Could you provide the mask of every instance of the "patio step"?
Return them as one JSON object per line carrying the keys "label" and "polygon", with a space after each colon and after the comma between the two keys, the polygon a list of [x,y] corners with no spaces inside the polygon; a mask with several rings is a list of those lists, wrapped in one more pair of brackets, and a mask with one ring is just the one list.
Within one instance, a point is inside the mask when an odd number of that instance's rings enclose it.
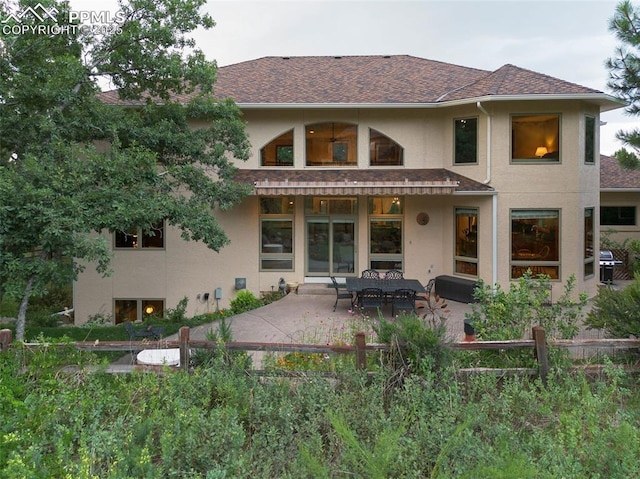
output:
{"label": "patio step", "polygon": [[303,283],[298,286],[297,290],[297,294],[302,295],[336,295],[335,290],[327,284],[319,283]]}

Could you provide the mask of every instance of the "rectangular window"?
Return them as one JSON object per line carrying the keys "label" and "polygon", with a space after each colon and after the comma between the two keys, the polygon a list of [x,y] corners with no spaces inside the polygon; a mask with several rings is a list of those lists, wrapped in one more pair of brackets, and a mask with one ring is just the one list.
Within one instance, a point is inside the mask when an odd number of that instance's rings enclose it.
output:
{"label": "rectangular window", "polygon": [[559,220],[560,212],[556,209],[548,210],[511,210],[511,279],[519,278],[529,269],[533,275],[545,274],[554,279],[559,279]]}
{"label": "rectangular window", "polygon": [[632,226],[636,225],[636,207],[632,206],[600,206],[600,224],[604,226]]}
{"label": "rectangular window", "polygon": [[294,232],[293,225],[294,201],[293,197],[267,197],[260,200],[260,271],[293,271],[293,244]]}
{"label": "rectangular window", "polygon": [[585,160],[584,160],[586,164],[595,164],[595,154],[596,150],[595,146],[596,134],[596,120],[594,116],[587,115],[585,118],[585,143],[584,147],[585,151]]}
{"label": "rectangular window", "polygon": [[368,202],[369,222],[369,267],[378,270],[403,269],[403,205],[400,197],[371,197]]}
{"label": "rectangular window", "polygon": [[595,272],[594,245],[594,208],[586,208],[584,214],[584,276],[585,278],[593,276]]}
{"label": "rectangular window", "polygon": [[463,119],[456,119],[454,123],[454,164],[473,164],[478,162],[477,154],[478,144],[478,118],[465,118]]}
{"label": "rectangular window", "polygon": [[115,233],[115,248],[122,249],[133,248],[131,249],[148,248],[164,248],[164,223],[158,223],[151,228],[148,232],[144,232],[142,229],[138,228],[131,229],[127,231],[120,231]]}
{"label": "rectangular window", "polygon": [[116,324],[129,321],[134,322],[140,320],[144,321],[151,318],[162,318],[164,315],[164,299],[116,299],[114,306],[114,315]]}
{"label": "rectangular window", "polygon": [[560,114],[533,114],[531,115],[513,115],[511,119],[511,155],[513,163],[558,163],[560,159]]}
{"label": "rectangular window", "polygon": [[455,245],[454,269],[456,273],[466,274],[474,276],[478,276],[478,210],[474,208],[455,208]]}

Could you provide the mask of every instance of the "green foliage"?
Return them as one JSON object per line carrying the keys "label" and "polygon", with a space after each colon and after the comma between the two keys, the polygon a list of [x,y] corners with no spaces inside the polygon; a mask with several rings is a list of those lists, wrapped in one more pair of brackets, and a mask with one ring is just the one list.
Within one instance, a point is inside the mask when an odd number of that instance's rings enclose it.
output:
{"label": "green foliage", "polygon": [[593,299],[593,306],[586,318],[585,325],[590,329],[601,329],[613,337],[617,338],[640,337],[640,274],[636,274],[633,281],[621,291],[606,287],[599,288],[597,296]]}
{"label": "green foliage", "polygon": [[[0,160],[0,295],[19,300],[17,338],[22,339],[29,300],[43,295],[50,284],[69,284],[87,264],[94,263],[99,273],[108,274],[111,255],[109,242],[97,233],[123,231],[138,227],[147,232],[160,221],[181,230],[183,239],[201,241],[217,252],[229,241],[212,210],[229,208],[249,193],[249,186],[233,183],[234,161],[248,158],[249,146],[239,108],[230,100],[217,101],[211,93],[216,71],[215,62],[206,60],[189,35],[198,28],[211,28],[215,22],[200,10],[205,0],[132,0],[119,2],[119,10],[125,14],[118,31],[89,34],[78,28],[64,29],[70,7],[67,2],[48,0],[41,3],[48,9],[57,8],[57,22],[47,18],[44,22],[59,29],[59,34],[47,35],[28,30],[19,35],[12,35],[13,15],[34,4],[28,0],[0,4],[0,17],[9,19],[0,33]],[[106,80],[118,89],[116,102],[103,102],[97,80]],[[173,101],[176,95],[190,98],[185,105]],[[200,128],[193,128],[194,120],[202,120]],[[36,21],[28,14],[21,21]],[[156,105],[148,99],[160,99]]]}
{"label": "green foliage", "polygon": [[95,477],[107,478],[224,477],[244,478],[267,477],[326,478],[332,477],[439,478],[488,478],[505,477],[553,479],[559,477],[627,478],[640,476],[640,397],[637,380],[612,364],[598,380],[590,380],[579,374],[551,373],[544,388],[538,380],[476,376],[461,382],[450,371],[407,376],[402,391],[385,398],[381,391],[387,381],[382,375],[350,374],[330,380],[310,375],[293,378],[259,377],[219,357],[206,366],[186,373],[109,375],[102,372],[63,372],[60,367],[72,352],[49,347],[33,354],[26,364],[23,349],[0,355],[0,415],[0,476],[4,478]]}
{"label": "green foliage", "polygon": [[565,284],[563,294],[558,298],[551,301],[551,284],[548,276],[539,275],[535,278],[529,272],[510,285],[509,291],[502,290],[499,284],[494,287],[480,282],[474,293],[477,303],[472,305],[472,312],[465,315],[471,321],[478,337],[484,340],[499,340],[522,339],[535,325],[545,327],[547,338],[566,339],[573,338],[578,331],[578,320],[582,318],[584,308],[587,302],[587,295],[581,292],[574,300],[575,278],[572,274]]}
{"label": "green foliage", "polygon": [[178,303],[174,309],[169,308],[165,313],[165,318],[170,321],[179,323],[183,323],[186,319],[186,311],[188,304],[188,299],[185,295]]}
{"label": "green foliage", "polygon": [[258,298],[249,290],[245,289],[238,291],[235,298],[230,301],[230,309],[233,314],[238,314],[255,309],[263,305],[263,302]]}
{"label": "green foliage", "polygon": [[[638,52],[640,45],[640,38],[637,33],[640,26],[640,17],[638,8],[629,0],[624,0],[618,3],[614,15],[609,21],[609,29],[620,43],[616,49],[615,56],[606,60],[606,66],[609,71],[609,80],[607,85],[615,95],[629,104],[625,108],[626,113],[633,115],[640,115],[640,91],[638,87],[640,83],[640,59]],[[618,131],[616,137],[626,146],[630,147],[632,151],[622,148],[613,154],[623,167],[636,169],[640,167],[638,156],[640,149],[640,132],[637,128],[629,131]]]}
{"label": "green foliage", "polygon": [[379,341],[389,345],[390,349],[387,366],[394,371],[405,370],[417,373],[434,370],[441,370],[445,368],[451,363],[452,357],[451,351],[447,346],[446,327],[444,323],[439,321],[435,323],[426,320],[413,313],[402,312],[392,321],[387,321],[382,317],[374,328],[378,336]]}

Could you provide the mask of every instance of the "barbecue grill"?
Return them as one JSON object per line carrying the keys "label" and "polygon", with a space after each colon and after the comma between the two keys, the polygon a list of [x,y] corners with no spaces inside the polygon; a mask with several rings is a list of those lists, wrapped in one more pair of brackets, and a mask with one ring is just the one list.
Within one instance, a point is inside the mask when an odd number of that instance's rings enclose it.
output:
{"label": "barbecue grill", "polygon": [[622,264],[622,261],[616,260],[611,250],[600,250],[600,256],[599,260],[600,270],[600,281],[604,283],[613,283],[613,270],[616,265]]}

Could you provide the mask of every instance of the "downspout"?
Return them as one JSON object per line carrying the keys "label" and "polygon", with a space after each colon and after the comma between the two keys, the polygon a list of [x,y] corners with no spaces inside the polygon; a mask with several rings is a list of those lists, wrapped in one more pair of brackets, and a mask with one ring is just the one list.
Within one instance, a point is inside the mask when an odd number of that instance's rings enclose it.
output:
{"label": "downspout", "polygon": [[[498,279],[497,275],[498,261],[498,198],[497,193],[492,196],[492,287],[496,286]],[[479,100],[477,103],[477,108],[486,115],[487,119],[486,138],[486,178],[483,183],[485,184],[489,184],[491,180],[491,117],[487,110],[482,105]]]}

